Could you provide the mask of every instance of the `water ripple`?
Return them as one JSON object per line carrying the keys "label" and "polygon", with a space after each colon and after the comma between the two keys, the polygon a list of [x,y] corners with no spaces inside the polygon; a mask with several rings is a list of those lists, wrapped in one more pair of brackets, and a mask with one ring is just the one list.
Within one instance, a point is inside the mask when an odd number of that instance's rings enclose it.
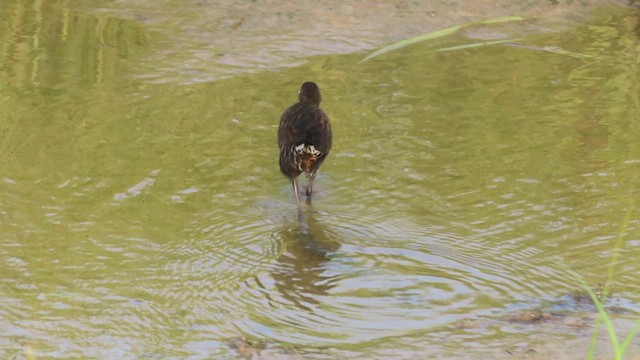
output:
{"label": "water ripple", "polygon": [[[212,238],[220,238],[221,231],[242,251],[233,252],[226,241],[215,245],[217,255],[211,254],[204,272],[201,265],[192,260],[180,269],[199,276],[209,274],[212,288],[225,288],[231,281],[239,286],[234,299],[221,295],[240,308],[262,309],[236,319],[234,326],[245,335],[290,343],[314,345],[347,342],[371,341],[378,338],[405,334],[454,322],[479,308],[488,310],[497,303],[540,294],[535,285],[518,281],[516,274],[531,270],[527,260],[536,254],[536,249],[524,249],[496,262],[499,252],[486,247],[476,239],[443,232],[441,228],[413,224],[408,221],[383,215],[371,216],[348,216],[308,209],[307,219],[309,230],[305,233],[291,227],[292,220],[281,215],[290,208],[289,202],[264,207],[268,221],[254,214],[236,215],[234,226],[208,226],[205,232]],[[550,268],[535,270],[548,273],[555,282],[561,277]],[[270,230],[272,235],[266,240],[259,235]],[[202,247],[215,246],[205,242]]]}

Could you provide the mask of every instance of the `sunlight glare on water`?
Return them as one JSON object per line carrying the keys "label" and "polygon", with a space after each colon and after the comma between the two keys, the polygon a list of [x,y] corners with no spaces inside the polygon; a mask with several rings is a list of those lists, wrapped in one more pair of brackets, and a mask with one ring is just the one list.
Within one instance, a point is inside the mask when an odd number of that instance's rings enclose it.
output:
{"label": "sunlight glare on water", "polygon": [[[469,353],[505,356],[505,349],[519,349],[534,339],[553,342],[588,336],[589,322],[580,328],[578,318],[595,319],[594,309],[581,307],[574,294],[581,286],[568,272],[574,269],[592,287],[607,279],[611,255],[620,235],[620,257],[610,287],[622,321],[639,312],[637,190],[640,161],[638,114],[636,14],[627,9],[610,9],[567,31],[527,35],[520,46],[497,45],[449,52],[432,51],[470,41],[461,36],[409,47],[362,64],[363,53],[312,57],[301,67],[234,75],[216,82],[154,81],[147,70],[178,67],[159,55],[163,42],[136,21],[73,11],[60,2],[45,14],[30,2],[15,0],[1,6],[10,16],[0,21],[0,163],[0,228],[0,358],[22,358],[27,346],[39,358],[232,358],[270,355],[274,358],[468,358]],[[295,204],[289,182],[278,172],[276,136],[279,113],[294,101],[300,82],[313,79],[320,85],[334,129],[334,148],[317,181],[313,202],[305,205],[309,230],[302,233],[296,226]],[[562,321],[523,325],[512,319],[515,311],[532,309],[562,312]],[[577,57],[544,50],[544,46],[556,46],[587,56]]]}

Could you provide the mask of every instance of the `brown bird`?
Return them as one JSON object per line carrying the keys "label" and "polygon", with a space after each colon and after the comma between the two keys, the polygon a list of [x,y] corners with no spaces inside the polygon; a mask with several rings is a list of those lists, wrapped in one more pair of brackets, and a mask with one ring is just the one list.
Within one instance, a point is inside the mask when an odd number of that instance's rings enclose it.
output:
{"label": "brown bird", "polygon": [[279,164],[281,172],[291,180],[298,208],[299,218],[303,218],[298,189],[297,178],[303,171],[309,180],[305,194],[311,196],[313,189],[313,182],[321,165],[331,150],[332,140],[332,133],[329,118],[319,106],[321,99],[320,90],[314,82],[304,82],[298,94],[299,101],[285,110],[281,117],[278,133],[278,143],[280,150]]}

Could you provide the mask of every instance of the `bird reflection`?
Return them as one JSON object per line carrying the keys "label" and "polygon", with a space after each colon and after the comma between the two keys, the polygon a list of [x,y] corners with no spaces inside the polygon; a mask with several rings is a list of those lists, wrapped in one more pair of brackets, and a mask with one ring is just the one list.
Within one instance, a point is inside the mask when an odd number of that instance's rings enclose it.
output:
{"label": "bird reflection", "polygon": [[275,286],[283,297],[300,308],[312,312],[311,306],[318,303],[318,296],[325,295],[335,284],[336,275],[331,274],[327,266],[333,253],[339,249],[340,243],[333,238],[327,227],[316,221],[313,209],[308,201],[307,223],[295,229],[283,229],[279,234],[286,249],[277,260],[279,266],[272,275],[275,281]]}

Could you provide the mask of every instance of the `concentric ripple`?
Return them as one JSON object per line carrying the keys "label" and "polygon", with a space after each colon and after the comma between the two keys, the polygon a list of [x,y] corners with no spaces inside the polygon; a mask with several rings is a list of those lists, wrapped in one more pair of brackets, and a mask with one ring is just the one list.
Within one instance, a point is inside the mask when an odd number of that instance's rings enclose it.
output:
{"label": "concentric ripple", "polygon": [[[488,314],[496,304],[523,296],[537,295],[536,283],[521,283],[514,274],[532,270],[525,260],[503,261],[492,257],[501,255],[494,249],[482,249],[479,241],[445,233],[439,228],[422,227],[407,221],[386,216],[348,216],[315,210],[311,207],[307,209],[308,232],[301,232],[291,226],[296,222],[274,217],[284,221],[246,226],[246,230],[271,228],[273,244],[253,238],[269,249],[262,252],[269,255],[258,260],[238,260],[235,270],[247,278],[241,288],[253,295],[235,298],[237,307],[255,309],[234,322],[239,331],[246,336],[305,346],[331,345],[374,341],[382,338],[400,336],[435,328],[466,318],[471,312],[477,315]],[[266,211],[286,212],[292,206],[282,204]],[[542,269],[549,272],[547,278],[561,278],[560,274]],[[251,235],[244,234],[241,239],[252,239]]]}

